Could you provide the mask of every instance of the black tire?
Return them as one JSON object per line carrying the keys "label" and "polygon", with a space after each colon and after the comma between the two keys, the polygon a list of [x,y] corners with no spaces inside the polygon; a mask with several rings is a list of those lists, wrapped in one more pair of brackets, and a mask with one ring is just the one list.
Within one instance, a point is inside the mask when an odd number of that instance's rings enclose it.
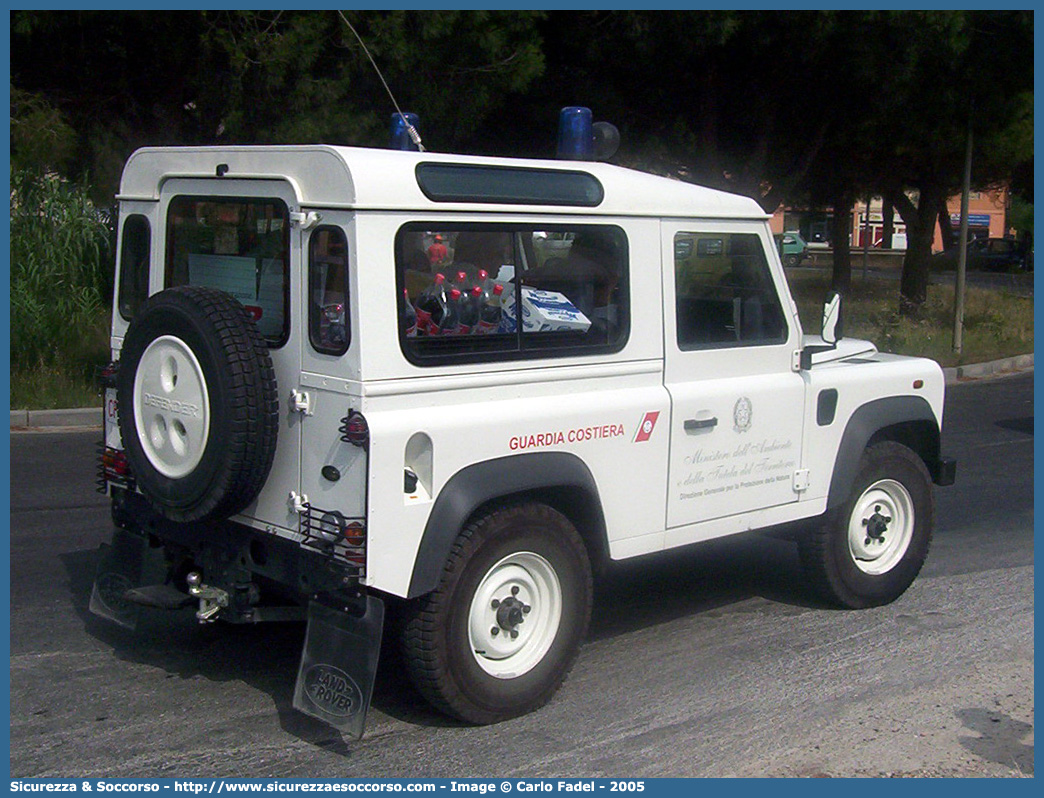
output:
{"label": "black tire", "polygon": [[799,266],[800,260],[799,255],[794,254],[786,254],[783,260],[784,266],[790,268]]}
{"label": "black tire", "polygon": [[[565,516],[544,504],[526,503],[495,510],[470,524],[459,536],[448,559],[439,588],[408,606],[402,637],[407,670],[421,694],[439,710],[472,724],[488,724],[530,712],[547,703],[570,672],[588,628],[592,602],[592,578],[586,550],[575,528]],[[487,602],[475,597],[494,595],[488,610],[501,632],[485,642],[519,649],[502,660],[474,652],[468,624],[472,620],[480,626]],[[558,624],[541,622],[554,601],[532,600],[533,595],[546,596],[532,588],[547,565],[560,585],[561,609]],[[512,628],[510,613],[523,620]],[[480,609],[472,613],[473,600]],[[520,633],[517,638],[510,637],[512,630]],[[525,623],[539,621],[526,629]],[[523,608],[510,604],[521,601]],[[521,584],[521,592],[511,593]]]}
{"label": "black tire", "polygon": [[864,453],[848,499],[835,511],[827,513],[822,524],[799,537],[799,549],[806,576],[821,597],[834,605],[854,609],[887,604],[899,597],[912,583],[922,568],[930,547],[934,523],[934,497],[930,476],[920,457],[908,448],[893,442],[883,442],[868,448]]}
{"label": "black tire", "polygon": [[[172,522],[189,522],[223,518],[241,511],[258,495],[272,466],[278,431],[278,398],[273,366],[267,345],[243,306],[229,294],[205,287],[177,287],[152,296],[131,322],[124,340],[117,383],[118,421],[126,456],[137,484],[153,509]],[[176,452],[175,437],[187,454]]]}

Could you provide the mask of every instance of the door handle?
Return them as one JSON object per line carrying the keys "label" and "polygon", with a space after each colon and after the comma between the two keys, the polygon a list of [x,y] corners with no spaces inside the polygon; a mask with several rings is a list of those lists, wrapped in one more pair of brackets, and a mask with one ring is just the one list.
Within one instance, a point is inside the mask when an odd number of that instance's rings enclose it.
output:
{"label": "door handle", "polygon": [[704,429],[714,428],[718,422],[717,416],[704,419],[686,419],[684,422],[684,428],[686,432],[692,432]]}

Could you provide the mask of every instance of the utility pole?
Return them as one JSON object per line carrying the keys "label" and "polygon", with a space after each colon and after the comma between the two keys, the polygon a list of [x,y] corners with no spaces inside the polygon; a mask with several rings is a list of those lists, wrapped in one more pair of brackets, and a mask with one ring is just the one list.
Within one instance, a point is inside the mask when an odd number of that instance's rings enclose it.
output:
{"label": "utility pole", "polygon": [[968,232],[970,187],[972,158],[972,124],[969,118],[962,190],[961,209],[961,215],[955,283],[955,295],[953,351],[958,354],[962,354],[962,342],[965,296],[965,287]]}
{"label": "utility pole", "polygon": [[865,226],[863,238],[863,260],[862,277],[865,282],[868,272],[868,260],[869,248],[871,244],[872,233],[870,219],[871,194],[868,193],[865,200]]}

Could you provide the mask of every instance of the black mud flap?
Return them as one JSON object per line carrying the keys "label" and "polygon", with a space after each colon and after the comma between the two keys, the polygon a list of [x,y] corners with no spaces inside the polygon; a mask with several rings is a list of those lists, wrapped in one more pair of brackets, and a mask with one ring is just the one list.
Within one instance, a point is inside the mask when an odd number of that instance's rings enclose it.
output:
{"label": "black mud flap", "polygon": [[384,620],[384,603],[376,598],[367,595],[364,614],[360,615],[326,606],[314,601],[309,603],[307,632],[294,692],[293,707],[300,712],[323,721],[348,734],[358,737],[362,736],[376,673]]}
{"label": "black mud flap", "polygon": [[88,609],[94,614],[134,631],[137,625],[139,612],[138,606],[126,600],[123,596],[127,591],[142,585],[145,575],[147,540],[137,535],[118,528],[114,533],[111,545],[104,544],[100,547],[98,564]]}

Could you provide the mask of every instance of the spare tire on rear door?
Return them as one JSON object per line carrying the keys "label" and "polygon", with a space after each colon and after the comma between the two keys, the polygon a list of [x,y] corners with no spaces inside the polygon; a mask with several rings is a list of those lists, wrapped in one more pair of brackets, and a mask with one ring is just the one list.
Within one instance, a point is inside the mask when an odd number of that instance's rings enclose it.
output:
{"label": "spare tire on rear door", "polygon": [[257,496],[271,469],[278,431],[278,396],[272,361],[265,341],[242,305],[229,294],[212,288],[188,286],[168,289],[151,297],[130,323],[121,353],[117,387],[120,431],[128,462],[138,487],[155,510],[170,521],[187,522],[222,518],[240,512]]}

